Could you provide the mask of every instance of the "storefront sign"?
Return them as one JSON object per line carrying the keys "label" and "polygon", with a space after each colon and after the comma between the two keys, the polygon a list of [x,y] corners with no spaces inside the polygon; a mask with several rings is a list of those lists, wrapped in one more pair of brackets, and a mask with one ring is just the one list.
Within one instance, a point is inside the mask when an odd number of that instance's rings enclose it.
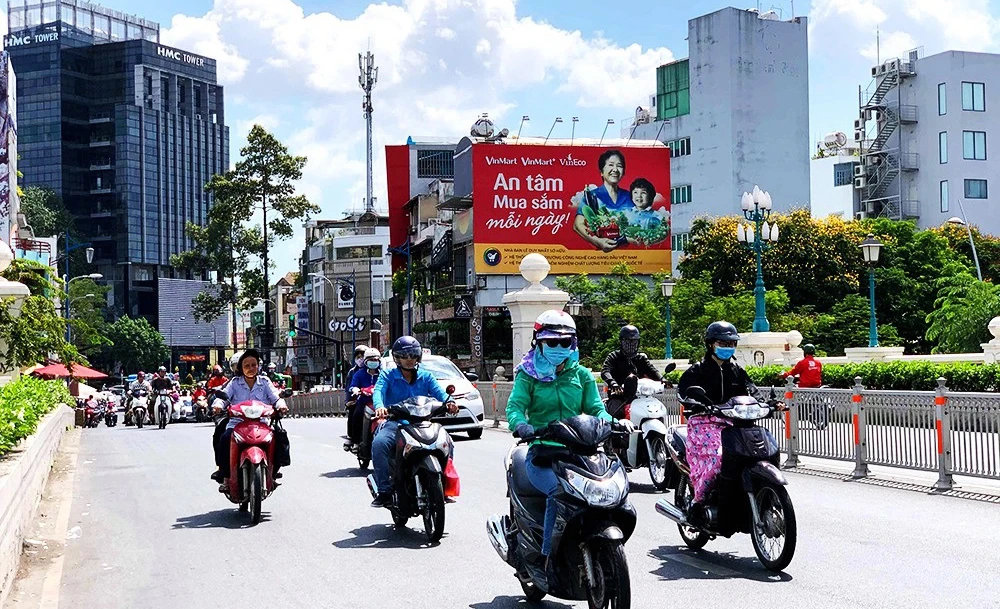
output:
{"label": "storefront sign", "polygon": [[178,357],[181,362],[202,362],[206,361],[206,356],[202,354],[183,354]]}
{"label": "storefront sign", "polygon": [[54,24],[44,26],[31,30],[23,30],[4,36],[3,40],[5,48],[13,48],[49,42],[54,42],[59,40],[59,32]]}
{"label": "storefront sign", "polygon": [[366,317],[357,317],[352,315],[345,320],[338,320],[336,319],[329,321],[328,328],[330,332],[360,332],[365,330],[366,326]]}
{"label": "storefront sign", "polygon": [[205,66],[206,62],[205,58],[190,54],[179,50],[161,46],[157,46],[157,53],[159,56],[174,60],[179,62],[191,64],[200,67]]}
{"label": "storefront sign", "polygon": [[473,161],[475,272],[482,274],[518,274],[521,258],[535,251],[547,257],[553,274],[608,273],[616,265],[626,263],[633,272],[647,274],[671,269],[669,148],[661,146],[610,148],[587,146],[568,146],[476,144],[472,148]]}

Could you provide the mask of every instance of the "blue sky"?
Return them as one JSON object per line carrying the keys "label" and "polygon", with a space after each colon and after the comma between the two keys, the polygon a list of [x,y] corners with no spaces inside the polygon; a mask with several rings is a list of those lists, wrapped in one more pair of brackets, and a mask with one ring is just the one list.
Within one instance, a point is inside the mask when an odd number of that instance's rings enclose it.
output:
{"label": "blue sky", "polygon": [[[569,117],[578,116],[577,136],[599,137],[608,118],[625,119],[655,91],[655,66],[687,55],[687,20],[729,5],[723,1],[653,2],[646,0],[404,0],[374,4],[355,0],[104,0],[103,5],[160,22],[163,42],[219,59],[235,156],[249,127],[256,121],[275,132],[295,153],[310,157],[301,189],[323,209],[323,217],[339,217],[346,208],[362,206],[364,186],[364,130],[357,79],[357,53],[370,44],[381,72],[375,91],[375,195],[385,202],[384,144],[403,143],[407,135],[464,135],[479,114],[486,111],[500,125],[515,131],[523,114],[532,117],[523,130],[526,135],[545,135],[557,115],[567,119],[552,135],[569,137]],[[880,28],[882,59],[922,45],[926,55],[953,48],[974,51],[997,51],[999,7],[984,0],[798,0],[794,12],[810,18],[810,131],[816,140],[829,131],[849,131],[857,109],[857,86],[868,84],[868,71],[875,59],[875,29]],[[279,272],[293,269],[302,245],[299,235],[277,253]],[[759,8],[779,10],[786,19],[792,15],[792,3],[767,0]]]}

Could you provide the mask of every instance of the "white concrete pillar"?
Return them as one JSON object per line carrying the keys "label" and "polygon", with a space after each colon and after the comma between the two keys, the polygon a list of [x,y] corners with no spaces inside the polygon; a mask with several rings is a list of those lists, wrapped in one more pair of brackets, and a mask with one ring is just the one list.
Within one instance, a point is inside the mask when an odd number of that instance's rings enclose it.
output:
{"label": "white concrete pillar", "polygon": [[987,343],[982,343],[981,346],[984,352],[984,363],[990,364],[1000,362],[1000,317],[995,317],[988,323],[988,329],[994,338]]}
{"label": "white concrete pillar", "polygon": [[504,305],[510,310],[513,335],[513,366],[517,366],[525,354],[530,350],[534,323],[538,316],[543,312],[550,309],[562,310],[569,300],[569,294],[561,290],[554,290],[540,284],[548,274],[551,267],[545,257],[537,253],[532,253],[525,256],[520,263],[520,272],[529,285],[522,290],[505,294],[503,300]]}

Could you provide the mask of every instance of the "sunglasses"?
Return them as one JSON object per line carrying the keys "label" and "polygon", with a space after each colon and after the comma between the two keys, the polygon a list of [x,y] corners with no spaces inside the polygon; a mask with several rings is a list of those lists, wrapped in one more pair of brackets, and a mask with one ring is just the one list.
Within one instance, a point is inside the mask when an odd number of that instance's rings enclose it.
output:
{"label": "sunglasses", "polygon": [[544,345],[550,347],[554,347],[558,346],[566,348],[571,347],[573,341],[572,338],[547,338],[545,339],[540,339],[540,342]]}
{"label": "sunglasses", "polygon": [[417,355],[413,354],[396,354],[396,358],[403,360],[413,360],[417,359]]}

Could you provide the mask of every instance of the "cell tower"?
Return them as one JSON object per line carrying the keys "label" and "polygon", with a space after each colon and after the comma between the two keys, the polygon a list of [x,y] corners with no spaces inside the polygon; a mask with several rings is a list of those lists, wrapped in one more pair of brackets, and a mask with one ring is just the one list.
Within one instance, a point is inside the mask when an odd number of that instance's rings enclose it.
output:
{"label": "cell tower", "polygon": [[373,109],[372,100],[372,91],[377,81],[378,69],[375,65],[373,54],[369,51],[363,55],[359,53],[359,84],[364,93],[363,100],[363,109],[366,122],[366,213],[374,211],[373,192],[373,161],[372,116]]}

